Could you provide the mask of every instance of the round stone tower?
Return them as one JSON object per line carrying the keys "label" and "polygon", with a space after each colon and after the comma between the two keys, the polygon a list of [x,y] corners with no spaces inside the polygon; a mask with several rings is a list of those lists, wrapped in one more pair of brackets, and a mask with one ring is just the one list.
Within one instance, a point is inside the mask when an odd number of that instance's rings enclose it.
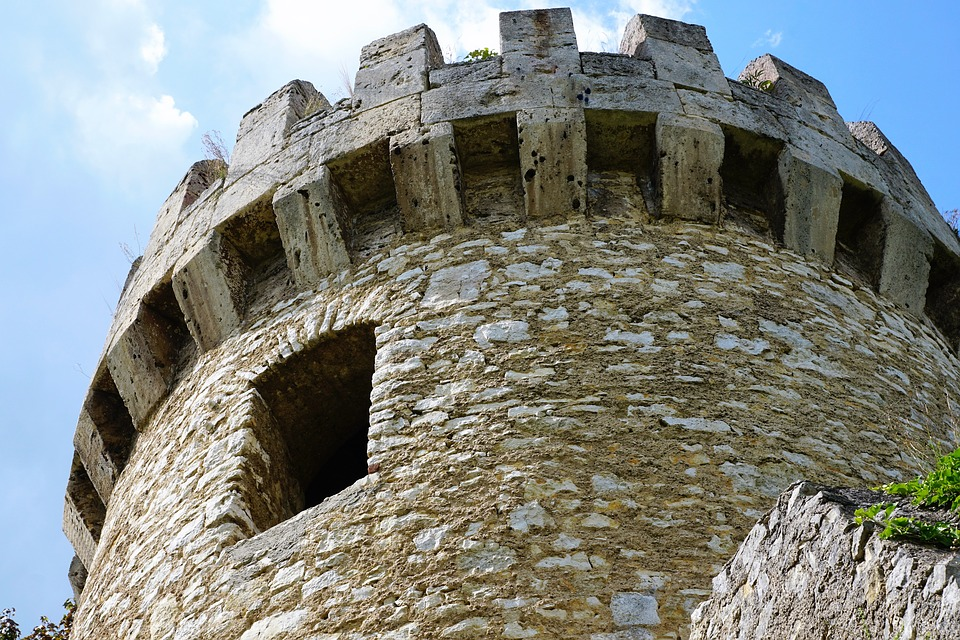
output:
{"label": "round stone tower", "polygon": [[682,638],[714,575],[782,490],[801,477],[833,484],[874,485],[916,471],[916,455],[958,410],[959,244],[900,153],[871,122],[844,123],[823,84],[771,55],[753,61],[746,72],[762,89],[724,77],[703,27],[643,15],[629,22],[618,54],[579,52],[569,9],[501,13],[501,55],[481,62],[445,64],[433,32],[422,24],[364,47],[354,97],[331,106],[308,82],[292,81],[243,116],[229,169],[208,161],[193,166],[162,207],[145,253],[128,279],[77,426],[63,527],[78,553],[70,572],[78,595],[76,640],[511,638]]}

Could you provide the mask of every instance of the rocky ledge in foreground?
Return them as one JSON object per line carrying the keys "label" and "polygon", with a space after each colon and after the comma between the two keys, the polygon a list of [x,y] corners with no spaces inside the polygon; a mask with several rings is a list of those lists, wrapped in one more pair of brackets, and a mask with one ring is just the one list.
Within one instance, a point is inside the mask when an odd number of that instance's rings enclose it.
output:
{"label": "rocky ledge in foreground", "polygon": [[[834,638],[889,638],[927,640],[960,638],[960,554],[954,551],[880,539],[877,527],[869,521],[862,526],[855,524],[855,510],[880,502],[896,501],[892,496],[865,490],[829,488],[802,481],[781,494],[775,507],[755,525],[735,555],[714,579],[712,596],[693,613],[690,640],[777,638],[796,640]],[[915,509],[903,502],[899,514],[929,518],[932,511]]]}

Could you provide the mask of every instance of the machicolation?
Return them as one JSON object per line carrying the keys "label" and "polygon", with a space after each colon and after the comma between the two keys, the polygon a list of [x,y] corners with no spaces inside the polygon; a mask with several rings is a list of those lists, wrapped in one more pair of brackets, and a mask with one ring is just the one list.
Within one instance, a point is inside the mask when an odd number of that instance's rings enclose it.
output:
{"label": "machicolation", "polygon": [[627,26],[618,54],[580,52],[569,9],[501,13],[498,57],[473,63],[445,64],[433,32],[423,24],[364,46],[353,97],[331,105],[308,81],[289,82],[242,118],[233,157],[224,178],[208,160],[194,165],[165,202],[142,259],[134,264],[78,421],[63,526],[77,553],[70,576],[79,597],[75,639],[686,638],[748,620],[739,638],[770,629],[766,570],[795,552],[806,570],[789,588],[814,589],[813,575],[858,576],[839,586],[846,604],[801,609],[815,636],[960,633],[957,557],[875,540],[816,541],[807,550],[845,548],[836,561],[785,549],[821,532],[844,538],[845,496],[797,485],[870,486],[908,476],[929,439],[954,447],[960,402],[960,246],[907,162],[872,122],[844,123],[825,85],[770,54],[751,62],[743,75],[771,81],[769,92],[724,77],[703,27],[638,14]]}

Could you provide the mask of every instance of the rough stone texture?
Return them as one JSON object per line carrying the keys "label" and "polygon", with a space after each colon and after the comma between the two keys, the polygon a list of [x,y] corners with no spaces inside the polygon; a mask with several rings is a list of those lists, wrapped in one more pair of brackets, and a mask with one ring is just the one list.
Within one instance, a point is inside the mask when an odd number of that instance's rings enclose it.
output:
{"label": "rough stone texture", "polygon": [[581,72],[580,56],[571,11],[567,8],[559,8],[500,13],[500,47],[504,72],[521,81],[529,80],[538,75],[563,76]]}
{"label": "rough stone texture", "polygon": [[[64,532],[76,551],[76,556],[84,566],[91,566],[96,552],[105,516],[105,507],[89,478],[79,456],[75,454],[71,467],[64,507]],[[77,567],[72,563],[75,572]]]}
{"label": "rough stone texture", "polygon": [[[581,637],[597,640],[686,637],[690,611],[709,593],[709,580],[783,489],[802,476],[839,484],[874,484],[915,471],[910,443],[943,440],[958,389],[960,247],[906,163],[872,125],[840,126],[821,117],[827,100],[805,81],[799,104],[728,81],[717,88],[713,71],[697,60],[667,79],[657,61],[578,52],[568,10],[504,13],[502,59],[430,69],[396,85],[381,74],[384,103],[299,109],[308,90],[291,84],[244,118],[235,164],[188,204],[180,187],[165,204],[144,256],[128,280],[80,416],[64,528],[89,576],[80,595],[75,638],[241,638]],[[699,55],[709,53],[694,27],[640,18],[648,37]],[[690,203],[662,219],[661,156],[688,170],[673,192]],[[426,27],[383,40],[363,55],[378,65],[398,58],[391,42],[430,48]],[[775,64],[784,86],[798,73]],[[719,204],[718,217],[702,215],[702,203]]]}
{"label": "rough stone texture", "polygon": [[658,79],[674,82],[679,86],[690,87],[726,95],[731,93],[719,63],[703,27],[647,15],[636,15],[627,25],[619,49],[620,53],[652,62]]}
{"label": "rough stone texture", "polygon": [[826,87],[823,83],[774,56],[766,54],[749,63],[740,75],[741,79],[754,74],[759,74],[759,78],[772,82],[774,95],[794,105],[826,119],[834,120],[843,126],[843,122],[836,110],[836,106]]}
{"label": "rough stone texture", "polygon": [[247,269],[243,259],[236,248],[219,233],[214,232],[210,239],[197,253],[189,257],[173,275],[173,289],[192,337],[201,349],[206,350],[213,347],[232,331],[238,328],[244,314],[247,274]]}
{"label": "rough stone texture", "polygon": [[[714,580],[712,596],[694,612],[690,640],[774,638],[812,639],[851,637],[878,638],[960,638],[960,555],[952,551],[880,539],[872,522],[858,527],[853,520],[855,509],[893,500],[887,495],[871,491],[832,489],[802,481],[781,495],[774,508],[754,526],[731,561]],[[899,505],[897,515],[913,515],[927,519],[958,519],[944,511],[932,512],[911,508],[908,503]]]}
{"label": "rough stone texture", "polygon": [[353,103],[356,108],[371,108],[408,95],[420,93],[429,87],[429,70],[443,66],[443,56],[435,35],[426,25],[421,24],[394,35],[377,40],[362,49],[359,68],[354,85]]}
{"label": "rough stone texture", "polygon": [[395,178],[398,204],[403,218],[404,230],[409,232],[433,229],[452,229],[463,225],[466,218],[461,173],[453,129],[451,123],[441,123],[424,132],[413,130],[391,138],[390,163]]}
{"label": "rough stone texture", "polygon": [[91,482],[103,502],[108,502],[117,478],[122,470],[111,457],[108,453],[108,445],[87,409],[83,409],[79,418],[74,437],[74,445],[79,456],[85,461],[84,465]]}
{"label": "rough stone texture", "polygon": [[339,186],[334,181],[328,168],[322,165],[315,176],[305,175],[276,193],[273,206],[280,235],[283,242],[287,264],[295,279],[301,285],[315,284],[328,275],[346,268],[350,265],[343,231],[349,217],[344,196]]}
{"label": "rough stone texture", "polygon": [[230,165],[227,180],[232,182],[261,163],[284,144],[292,126],[305,115],[309,105],[317,109],[328,108],[329,104],[324,96],[317,91],[311,83],[300,80],[296,80],[289,83],[270,96],[262,103],[245,114],[239,128],[236,141],[230,160]]}
{"label": "rough stone texture", "polygon": [[68,579],[74,594],[75,601],[81,594],[87,578],[87,571],[80,559],[75,555],[71,561],[68,571]]}
{"label": "rough stone texture", "polygon": [[818,259],[828,265],[833,264],[843,181],[839,176],[799,150],[788,148],[781,152],[778,169],[783,192],[784,210],[783,244],[803,255]]}
{"label": "rough stone texture", "polygon": [[933,245],[932,239],[924,229],[918,227],[905,218],[901,207],[889,198],[884,201],[883,219],[885,234],[883,252],[883,261],[878,283],[879,293],[897,302],[917,315],[923,312],[926,290],[921,284],[928,281]]}
{"label": "rough stone texture", "polygon": [[703,119],[662,113],[656,123],[656,138],[659,157],[657,184],[661,200],[660,213],[663,217],[702,221],[706,223],[719,224],[722,212],[721,204],[722,192],[720,169],[723,161],[724,145],[724,136],[720,126]]}
{"label": "rough stone texture", "polygon": [[174,376],[174,360],[176,356],[168,346],[165,335],[166,327],[162,315],[146,304],[141,304],[136,319],[120,336],[106,358],[106,364],[137,429],[142,428],[153,411],[167,393]]}
{"label": "rough stone texture", "polygon": [[526,213],[529,218],[542,218],[558,214],[583,212],[587,206],[587,180],[585,120],[582,109],[534,109],[520,111],[517,115],[521,170],[523,174]]}

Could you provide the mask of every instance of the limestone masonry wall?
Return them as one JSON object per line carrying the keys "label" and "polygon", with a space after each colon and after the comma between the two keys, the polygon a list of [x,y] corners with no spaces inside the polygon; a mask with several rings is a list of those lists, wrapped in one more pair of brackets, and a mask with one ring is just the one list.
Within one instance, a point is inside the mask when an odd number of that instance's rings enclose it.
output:
{"label": "limestone masonry wall", "polygon": [[500,56],[476,63],[444,64],[434,33],[423,24],[364,46],[353,98],[331,105],[307,81],[290,82],[244,116],[225,178],[209,160],[193,166],[162,207],[143,258],[130,273],[78,421],[63,528],[78,553],[70,572],[79,599],[75,638],[184,639],[507,637],[686,638],[691,611],[709,594],[710,581],[779,493],[798,479],[866,486],[912,474],[929,438],[946,442],[957,411],[960,334],[960,246],[906,161],[873,123],[844,123],[823,84],[771,55],[747,67],[773,83],[768,93],[724,77],[703,28],[644,15],[629,22],[618,54],[580,52],[568,9],[502,13]]}

